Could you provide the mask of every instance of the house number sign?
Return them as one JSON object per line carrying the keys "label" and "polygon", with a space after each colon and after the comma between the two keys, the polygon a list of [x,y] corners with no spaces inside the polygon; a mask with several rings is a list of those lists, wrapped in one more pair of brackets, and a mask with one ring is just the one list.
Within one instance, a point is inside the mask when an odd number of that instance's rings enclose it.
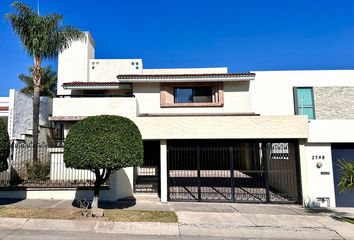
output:
{"label": "house number sign", "polygon": [[325,160],[325,155],[312,155],[312,160]]}

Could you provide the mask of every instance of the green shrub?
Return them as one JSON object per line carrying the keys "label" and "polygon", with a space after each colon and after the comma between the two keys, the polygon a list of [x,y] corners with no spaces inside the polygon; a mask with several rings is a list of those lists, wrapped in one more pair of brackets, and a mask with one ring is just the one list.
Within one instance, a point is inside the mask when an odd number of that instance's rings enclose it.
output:
{"label": "green shrub", "polygon": [[340,169],[341,174],[339,184],[338,183],[340,191],[342,192],[354,189],[354,161],[350,161],[343,159],[342,159],[338,161],[338,165]]}
{"label": "green shrub", "polygon": [[100,116],[89,117],[75,124],[70,130],[64,145],[64,160],[66,167],[70,167],[78,169],[102,169],[106,168],[115,169],[120,169],[126,167],[138,166],[142,164],[143,154],[143,145],[140,132],[136,125],[130,120],[126,118],[118,116],[108,116],[104,115]]}
{"label": "green shrub", "polygon": [[10,142],[7,130],[4,122],[0,119],[0,172],[3,171],[7,170],[8,168],[7,158],[9,157],[10,149]]}
{"label": "green shrub", "polygon": [[99,189],[102,184],[107,181],[109,176],[112,171],[127,167],[140,166],[143,162],[143,144],[141,135],[139,129],[132,121],[127,118],[119,116],[103,115],[97,116],[89,117],[75,124],[70,130],[64,145],[64,158],[65,166],[78,169],[88,169],[95,173],[96,178],[95,185],[94,201],[98,199]]}
{"label": "green shrub", "polygon": [[37,161],[35,162],[26,162],[27,178],[29,180],[47,180],[50,173],[50,165],[48,161],[42,162]]}

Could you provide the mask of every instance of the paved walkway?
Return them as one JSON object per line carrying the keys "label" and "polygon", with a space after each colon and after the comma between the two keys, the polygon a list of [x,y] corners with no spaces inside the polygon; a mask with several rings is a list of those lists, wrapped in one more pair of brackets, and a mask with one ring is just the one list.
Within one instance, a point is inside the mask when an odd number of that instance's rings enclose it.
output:
{"label": "paved walkway", "polygon": [[[141,198],[137,201],[102,202],[99,207],[136,210],[148,210],[175,211],[178,217],[179,223],[175,224],[145,223],[111,223],[96,221],[91,221],[89,224],[78,221],[58,220],[49,220],[23,219],[22,222],[17,222],[17,229],[35,229],[36,226],[46,226],[47,230],[56,231],[91,231],[95,232],[127,234],[127,233],[144,234],[186,236],[198,236],[252,238],[299,239],[354,239],[354,225],[334,219],[333,216],[338,215],[353,216],[354,209],[331,209],[319,211],[309,211],[298,205],[243,204],[193,203],[179,203],[175,202],[166,204],[161,204],[157,199],[145,198]],[[18,201],[0,200],[0,204],[22,207],[61,208],[70,208],[74,207],[72,201],[56,200],[26,200]],[[11,222],[11,219],[7,219],[6,222]]]}

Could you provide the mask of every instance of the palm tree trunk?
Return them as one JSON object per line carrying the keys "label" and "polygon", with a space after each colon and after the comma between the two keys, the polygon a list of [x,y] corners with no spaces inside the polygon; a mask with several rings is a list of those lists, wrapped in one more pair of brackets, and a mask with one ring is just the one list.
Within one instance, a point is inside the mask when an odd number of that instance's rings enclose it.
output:
{"label": "palm tree trunk", "polygon": [[33,100],[33,126],[32,130],[33,142],[33,162],[37,161],[38,159],[38,141],[39,143],[38,136],[39,118],[40,98],[40,93],[41,79],[42,73],[41,62],[39,57],[35,57],[35,63],[32,71],[32,75],[34,83]]}

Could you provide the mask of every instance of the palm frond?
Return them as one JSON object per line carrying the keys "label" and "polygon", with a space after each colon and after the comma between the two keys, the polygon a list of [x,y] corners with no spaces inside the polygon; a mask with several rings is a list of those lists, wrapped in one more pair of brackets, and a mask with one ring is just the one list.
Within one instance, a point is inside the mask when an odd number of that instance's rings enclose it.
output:
{"label": "palm frond", "polygon": [[[47,67],[43,67],[43,70],[41,78],[41,96],[47,96],[54,97],[56,93],[57,77],[57,73],[50,67],[52,66],[45,66]],[[29,74],[27,75],[23,73],[19,74],[18,78],[25,84],[25,87],[21,89],[21,92],[29,95],[33,94],[34,86],[33,78],[31,74],[32,72],[33,67],[28,67]]]}
{"label": "palm frond", "polygon": [[344,159],[342,159],[338,161],[338,165],[340,169],[341,173],[341,175],[340,180],[338,185],[341,192],[342,192],[354,189],[354,162],[348,161]]}
{"label": "palm frond", "polygon": [[61,26],[63,16],[59,14],[51,14],[44,16],[40,16],[29,6],[20,2],[14,2],[12,5],[15,13],[6,14],[5,17],[11,24],[14,31],[18,36],[23,46],[30,56],[40,59],[46,59],[56,57],[58,53],[69,47],[73,40],[85,39],[85,35],[77,28],[70,26]]}

